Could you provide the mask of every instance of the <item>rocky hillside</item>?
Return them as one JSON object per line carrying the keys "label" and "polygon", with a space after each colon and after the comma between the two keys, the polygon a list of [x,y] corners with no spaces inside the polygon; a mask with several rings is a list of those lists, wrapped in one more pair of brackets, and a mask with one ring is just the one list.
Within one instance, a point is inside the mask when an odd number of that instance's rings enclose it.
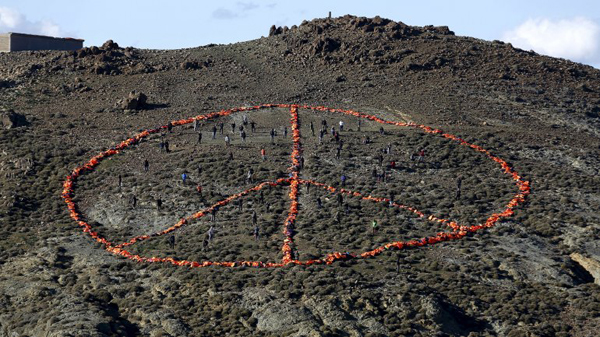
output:
{"label": "rocky hillside", "polygon": [[[318,19],[291,27],[271,27],[269,36],[247,42],[168,51],[123,48],[114,42],[73,52],[21,52],[0,54],[0,336],[185,336],[220,335],[295,336],[593,336],[600,327],[600,172],[600,71],[591,67],[518,49],[506,43],[457,36],[447,27],[414,27],[385,19],[347,16],[333,19]],[[72,220],[62,196],[64,179],[74,168],[141,131],[202,114],[266,103],[293,104],[350,109],[388,120],[432,126],[484,148],[505,161],[531,184],[531,193],[513,216],[458,240],[402,250],[390,249],[375,257],[308,266],[290,265],[279,268],[226,267],[184,268],[165,263],[140,263],[109,253]],[[159,132],[103,162],[77,182],[73,196],[81,212],[97,233],[117,243],[166,229],[184,218],[261,182],[288,178],[293,143],[289,109],[276,108],[237,113]],[[304,164],[298,176],[339,188],[344,174],[346,189],[386,199],[468,226],[478,225],[503,208],[519,190],[496,163],[467,147],[418,129],[385,125],[331,112],[299,109]],[[134,254],[199,261],[281,261],[284,223],[290,207],[289,184],[254,192],[221,208],[214,222],[204,217],[173,232],[131,245]],[[340,201],[330,190],[300,187],[295,242],[299,260],[317,259],[333,252],[361,253],[393,241],[419,239],[448,229],[392,205],[346,196]],[[257,214],[258,240],[254,236],[253,212]],[[244,125],[247,139],[242,140],[239,125]],[[210,226],[215,230],[211,241],[206,240]],[[375,232],[371,226],[373,219],[380,224]],[[319,140],[323,121],[328,127]],[[424,159],[414,155],[423,149]],[[339,140],[329,131],[335,127]]]}

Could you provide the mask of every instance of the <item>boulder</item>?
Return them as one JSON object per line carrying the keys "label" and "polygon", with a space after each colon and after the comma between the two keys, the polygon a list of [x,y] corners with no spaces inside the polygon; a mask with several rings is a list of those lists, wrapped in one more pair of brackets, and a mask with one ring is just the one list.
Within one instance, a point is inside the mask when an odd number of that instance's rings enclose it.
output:
{"label": "boulder", "polygon": [[147,106],[147,96],[143,93],[134,90],[129,93],[128,97],[121,100],[117,103],[117,107],[126,110],[144,110]]}
{"label": "boulder", "polygon": [[274,25],[273,24],[270,28],[269,32],[269,36],[273,36],[282,34],[284,33],[284,29],[281,27],[277,27]]}
{"label": "boulder", "polygon": [[119,49],[119,45],[112,40],[107,40],[101,47],[101,49],[108,50]]}
{"label": "boulder", "polygon": [[17,113],[10,109],[6,110],[0,110],[0,123],[4,129],[10,129],[28,125],[28,121],[24,115]]}
{"label": "boulder", "polygon": [[342,43],[338,40],[326,37],[323,37],[313,42],[311,47],[313,55],[330,53],[335,51],[339,49]]}
{"label": "boulder", "polygon": [[594,284],[600,285],[600,261],[593,258],[586,257],[579,253],[572,253],[570,256],[572,260],[576,262],[588,272],[594,279]]}
{"label": "boulder", "polygon": [[185,61],[181,63],[179,67],[184,70],[195,70],[200,69],[202,68],[202,64],[197,61]]}

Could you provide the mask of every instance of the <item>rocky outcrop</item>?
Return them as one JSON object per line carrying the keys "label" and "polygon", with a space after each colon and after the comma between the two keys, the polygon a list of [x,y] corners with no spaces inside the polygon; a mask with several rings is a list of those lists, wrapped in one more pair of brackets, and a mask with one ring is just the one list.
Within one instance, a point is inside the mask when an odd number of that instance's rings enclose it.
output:
{"label": "rocky outcrop", "polygon": [[586,257],[579,253],[572,253],[570,256],[572,260],[576,262],[588,272],[589,272],[594,279],[594,284],[600,285],[600,263],[597,259],[591,258]]}
{"label": "rocky outcrop", "polygon": [[10,109],[0,110],[0,123],[3,129],[10,129],[28,125],[29,124],[25,116],[21,114],[17,113]]}
{"label": "rocky outcrop", "polygon": [[196,70],[205,68],[210,66],[211,62],[210,60],[205,60],[207,61],[185,61],[181,63],[180,62],[179,68],[183,70]]}
{"label": "rocky outcrop", "polygon": [[[402,61],[408,53],[398,52],[388,45],[396,40],[413,39],[439,39],[455,35],[447,26],[438,27],[434,26],[416,27],[379,17],[369,18],[348,15],[335,19],[320,19],[302,23],[299,27],[292,26],[292,28],[271,26],[269,36],[280,36],[288,43],[290,54],[301,57],[325,59],[328,63],[340,61],[354,63],[376,62],[381,63],[396,63]],[[442,60],[435,59],[411,66],[411,70],[429,70],[443,66],[446,62]]]}
{"label": "rocky outcrop", "polygon": [[128,97],[125,98],[117,102],[117,107],[122,109],[126,111],[138,110],[142,110],[147,108],[147,96],[143,93],[134,90],[129,93]]}

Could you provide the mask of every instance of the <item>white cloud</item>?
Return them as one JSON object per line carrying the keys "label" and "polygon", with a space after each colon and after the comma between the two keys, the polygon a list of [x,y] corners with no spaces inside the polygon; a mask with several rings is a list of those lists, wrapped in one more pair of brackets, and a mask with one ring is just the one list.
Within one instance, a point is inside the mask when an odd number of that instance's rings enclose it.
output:
{"label": "white cloud", "polygon": [[248,11],[259,8],[260,6],[254,3],[250,2],[237,2],[236,5],[243,11]]}
{"label": "white cloud", "polygon": [[582,17],[577,17],[570,19],[555,20],[543,19],[530,19],[525,22],[516,28],[504,34],[503,40],[511,43],[516,47],[527,50],[533,50],[541,54],[569,59],[579,62],[591,63],[600,61],[600,25],[592,20]]}
{"label": "white cloud", "polygon": [[13,9],[5,7],[0,7],[0,33],[13,32],[48,35],[51,36],[62,36],[64,33],[60,27],[52,21],[46,20],[33,22],[28,20],[24,15]]}
{"label": "white cloud", "polygon": [[222,7],[217,8],[212,14],[212,17],[216,19],[229,20],[247,16],[248,12],[252,11],[259,8],[260,6],[252,2],[237,2],[234,10]]}
{"label": "white cloud", "polygon": [[212,16],[213,18],[218,19],[227,20],[234,19],[238,17],[238,14],[228,9],[220,7],[213,11]]}

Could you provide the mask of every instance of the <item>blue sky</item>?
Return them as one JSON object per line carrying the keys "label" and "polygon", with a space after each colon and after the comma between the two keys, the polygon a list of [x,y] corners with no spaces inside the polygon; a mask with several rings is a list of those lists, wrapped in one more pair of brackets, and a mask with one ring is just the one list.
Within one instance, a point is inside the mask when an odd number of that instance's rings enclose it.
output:
{"label": "blue sky", "polygon": [[327,16],[329,10],[334,17],[349,14],[371,17],[377,15],[412,25],[446,25],[458,35],[469,36],[489,40],[503,40],[523,49],[532,49],[539,53],[566,58],[596,66],[600,65],[600,2],[588,0],[538,1],[516,0],[440,1],[434,0],[422,1],[332,0],[276,1],[272,0],[208,1],[104,0],[100,1],[36,0],[3,0],[0,4],[0,32],[15,31],[82,38],[86,40],[85,45],[99,45],[111,38],[122,46],[157,49],[171,49],[200,46],[212,43],[231,43],[255,39],[267,35],[270,25],[298,25],[304,20]]}

